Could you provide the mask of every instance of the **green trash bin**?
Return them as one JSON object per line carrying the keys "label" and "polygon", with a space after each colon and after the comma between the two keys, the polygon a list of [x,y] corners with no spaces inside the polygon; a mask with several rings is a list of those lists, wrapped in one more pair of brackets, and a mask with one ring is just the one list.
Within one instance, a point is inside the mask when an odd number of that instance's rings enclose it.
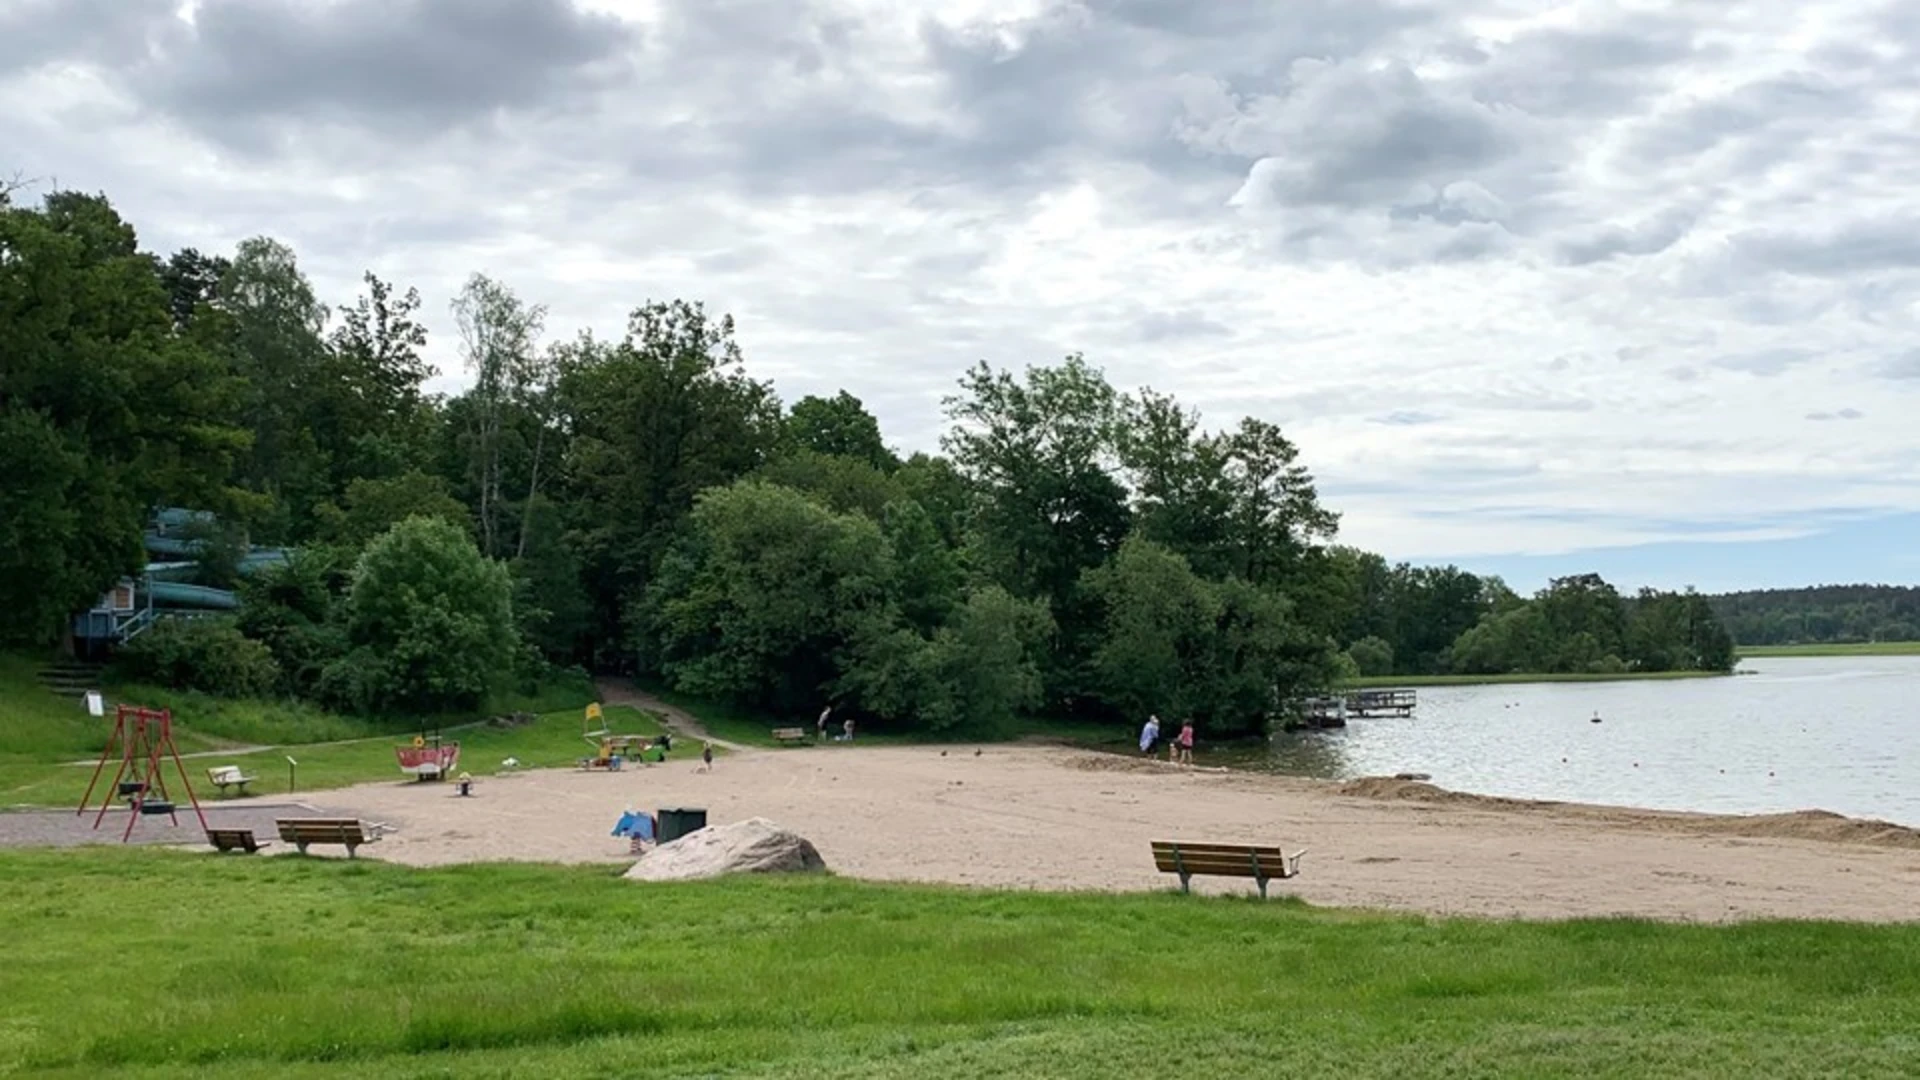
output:
{"label": "green trash bin", "polygon": [[658,833],[657,842],[664,844],[692,832],[705,828],[707,823],[707,811],[703,808],[661,808],[657,810]]}

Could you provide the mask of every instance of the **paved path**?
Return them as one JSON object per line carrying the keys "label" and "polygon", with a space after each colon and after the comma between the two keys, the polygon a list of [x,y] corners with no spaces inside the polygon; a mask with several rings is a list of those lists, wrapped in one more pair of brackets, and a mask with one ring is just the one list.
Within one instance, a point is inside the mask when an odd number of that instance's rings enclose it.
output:
{"label": "paved path", "polygon": [[684,739],[709,741],[734,753],[753,752],[756,748],[717,737],[708,732],[700,721],[684,710],[668,704],[651,694],[637,688],[627,679],[611,677],[596,679],[596,687],[605,705],[629,705],[660,716],[670,730]]}
{"label": "paved path", "polygon": [[[9,811],[0,812],[0,847],[67,847],[91,844],[119,844],[126,829],[128,810],[117,805],[108,810],[97,831],[93,826],[98,809],[97,803],[82,816],[71,809]],[[251,828],[259,839],[266,841],[277,839],[276,818],[352,816],[284,796],[276,799],[238,799],[200,803],[211,828]],[[177,804],[177,826],[165,815],[149,815],[137,824],[127,842],[142,845],[166,844],[204,846],[206,842],[190,803]]]}

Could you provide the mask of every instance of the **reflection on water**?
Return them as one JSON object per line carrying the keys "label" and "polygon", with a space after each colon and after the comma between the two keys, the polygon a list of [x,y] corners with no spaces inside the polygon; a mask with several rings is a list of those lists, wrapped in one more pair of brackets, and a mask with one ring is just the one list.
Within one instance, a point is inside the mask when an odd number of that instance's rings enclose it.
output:
{"label": "reflection on water", "polygon": [[1920,657],[1848,657],[1743,660],[1737,677],[1696,680],[1420,688],[1418,709],[1413,719],[1355,719],[1343,730],[1276,736],[1267,748],[1233,749],[1203,755],[1208,762],[1330,779],[1409,772],[1428,772],[1439,786],[1477,793],[1670,809],[1741,813],[1820,809],[1920,826]]}

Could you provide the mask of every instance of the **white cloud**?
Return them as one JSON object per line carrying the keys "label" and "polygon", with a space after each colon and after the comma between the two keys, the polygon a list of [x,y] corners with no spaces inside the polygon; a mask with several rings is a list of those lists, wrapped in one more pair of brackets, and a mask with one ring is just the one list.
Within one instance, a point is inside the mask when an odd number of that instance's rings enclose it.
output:
{"label": "white cloud", "polygon": [[222,249],[259,232],[291,242],[326,295],[345,302],[368,267],[426,294],[442,366],[453,367],[445,305],[470,270],[491,272],[551,309],[549,327],[614,333],[642,300],[683,295],[736,314],[750,366],[790,397],[844,387],[866,400],[904,447],[933,448],[941,397],[974,359],[1018,367],[1082,349],[1119,383],[1169,390],[1224,425],[1246,412],[1281,422],[1300,444],[1353,543],[1432,556],[1558,551],[1665,539],[1785,536],[1829,513],[1920,510],[1914,342],[1920,319],[1920,169],[1909,119],[1920,100],[1920,31],[1890,3],[1843,0],[1795,11],[1705,4],[1633,13],[1614,3],[1307,1],[1268,5],[1142,0],[1009,0],[900,4],[869,0],[381,0],[201,0],[191,27],[170,3],[15,0],[0,15],[0,167],[108,193],[156,248]]}

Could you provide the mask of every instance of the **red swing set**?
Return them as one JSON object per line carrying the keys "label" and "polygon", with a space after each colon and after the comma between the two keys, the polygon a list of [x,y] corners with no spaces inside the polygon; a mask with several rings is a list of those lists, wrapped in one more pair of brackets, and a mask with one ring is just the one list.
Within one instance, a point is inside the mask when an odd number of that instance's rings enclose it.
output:
{"label": "red swing set", "polygon": [[92,828],[98,830],[115,799],[126,799],[130,813],[122,841],[127,842],[136,824],[145,816],[167,815],[174,827],[179,825],[175,803],[170,795],[164,774],[165,759],[170,758],[186,795],[204,831],[208,825],[191,785],[173,737],[170,710],[154,710],[136,706],[118,705],[113,732],[104,748],[77,814],[84,816],[107,761],[118,753],[120,761],[114,779],[105,790]]}

